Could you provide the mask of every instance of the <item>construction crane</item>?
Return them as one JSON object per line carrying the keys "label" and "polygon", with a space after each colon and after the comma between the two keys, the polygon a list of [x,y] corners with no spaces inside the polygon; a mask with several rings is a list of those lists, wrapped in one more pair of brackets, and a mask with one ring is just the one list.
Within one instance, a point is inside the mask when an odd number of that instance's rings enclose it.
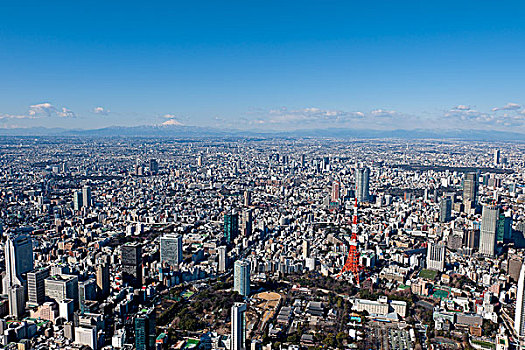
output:
{"label": "construction crane", "polygon": [[352,226],[352,230],[349,247],[349,252],[345,263],[340,272],[337,276],[337,278],[341,277],[345,272],[349,272],[353,274],[355,284],[359,287],[360,281],[359,275],[361,270],[364,269],[360,263],[360,254],[358,248],[359,243],[357,238],[358,230],[358,211],[357,198],[355,199],[354,212]]}

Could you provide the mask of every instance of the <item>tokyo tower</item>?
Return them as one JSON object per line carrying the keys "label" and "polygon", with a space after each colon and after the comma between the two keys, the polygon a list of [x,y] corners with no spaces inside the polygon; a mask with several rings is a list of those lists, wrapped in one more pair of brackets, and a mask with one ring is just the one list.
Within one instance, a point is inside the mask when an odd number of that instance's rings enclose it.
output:
{"label": "tokyo tower", "polygon": [[349,247],[349,252],[345,263],[340,272],[337,276],[339,278],[343,273],[348,272],[352,273],[354,278],[354,283],[359,287],[360,282],[359,273],[363,268],[360,264],[360,255],[358,249],[359,242],[357,238],[358,224],[358,214],[357,197],[355,200],[353,220],[351,237]]}

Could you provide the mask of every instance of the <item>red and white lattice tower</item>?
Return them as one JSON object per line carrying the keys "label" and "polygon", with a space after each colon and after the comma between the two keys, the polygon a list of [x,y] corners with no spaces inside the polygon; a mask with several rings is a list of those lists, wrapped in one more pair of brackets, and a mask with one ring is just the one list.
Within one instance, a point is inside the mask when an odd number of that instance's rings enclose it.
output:
{"label": "red and white lattice tower", "polygon": [[358,214],[357,199],[356,197],[354,208],[354,212],[352,226],[352,230],[349,248],[349,252],[345,263],[337,277],[340,277],[343,273],[348,272],[352,273],[354,278],[354,282],[358,287],[360,283],[359,273],[363,268],[360,263],[360,254],[358,248],[359,243],[357,238],[358,230]]}

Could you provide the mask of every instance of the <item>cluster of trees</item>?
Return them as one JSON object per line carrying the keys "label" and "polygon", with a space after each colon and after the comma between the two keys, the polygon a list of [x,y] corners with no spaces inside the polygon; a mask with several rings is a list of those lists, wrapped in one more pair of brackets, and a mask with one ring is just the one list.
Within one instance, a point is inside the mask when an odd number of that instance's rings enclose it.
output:
{"label": "cluster of trees", "polygon": [[174,303],[157,317],[156,322],[157,326],[165,326],[168,322],[174,318],[177,311],[178,305],[176,305],[180,303]]}
{"label": "cluster of trees", "polygon": [[164,326],[173,320],[176,320],[177,328],[190,331],[195,331],[206,327],[206,323],[200,320],[199,313],[187,303],[183,301],[178,301],[174,303],[157,318],[157,326]]}
{"label": "cluster of trees", "polygon": [[493,338],[496,336],[499,328],[499,325],[489,320],[484,319],[482,325],[482,327],[483,335],[486,336]]}
{"label": "cluster of trees", "polygon": [[331,348],[344,348],[345,344],[347,344],[349,340],[349,336],[344,332],[340,332],[336,334],[332,333],[328,333],[324,335],[324,339],[322,341],[323,344]]}
{"label": "cluster of trees", "polygon": [[[202,292],[201,292],[191,305],[192,309],[196,311],[197,313],[202,314],[204,311],[209,312],[213,311],[214,315],[222,319],[229,317],[230,310],[234,303],[243,301],[243,297],[236,292],[226,291],[217,291],[207,290]],[[221,313],[217,314],[220,309]]]}
{"label": "cluster of trees", "polygon": [[180,288],[174,288],[170,291],[169,296],[176,301],[157,318],[157,325],[163,326],[174,320],[177,328],[190,331],[195,331],[203,328],[207,326],[206,322],[201,321],[201,316],[205,313],[212,314],[220,320],[224,320],[228,318],[233,303],[242,301],[244,299],[238,293],[219,289],[228,285],[228,281],[216,283],[220,286],[215,285],[208,289],[194,295],[189,303],[178,296],[184,291]]}
{"label": "cluster of trees", "polygon": [[382,295],[376,292],[371,292],[370,290],[366,289],[360,289],[358,293],[359,298],[363,299],[372,300],[376,300]]}
{"label": "cluster of trees", "polygon": [[454,275],[450,284],[451,287],[458,288],[464,288],[468,286],[475,288],[477,287],[475,283],[469,278],[467,276],[461,275]]}
{"label": "cluster of trees", "polygon": [[200,330],[206,327],[206,323],[200,320],[199,315],[192,312],[182,312],[177,315],[179,318],[178,328],[190,331],[195,331]]}
{"label": "cluster of trees", "polygon": [[407,307],[410,311],[413,306],[418,300],[417,296],[413,294],[408,290],[400,292],[372,292],[366,289],[360,289],[358,293],[359,298],[370,300],[377,300],[381,296],[386,295],[389,299],[399,301],[404,301],[407,303]]}
{"label": "cluster of trees", "polygon": [[[332,333],[334,332],[324,332],[322,333],[318,333],[314,335],[314,342],[318,344],[322,344],[322,347],[337,348],[341,349],[345,347],[350,341],[348,334],[344,332]],[[298,331],[290,335],[286,339],[286,343],[296,344],[300,344],[301,339],[303,332],[298,330]]]}
{"label": "cluster of trees", "polygon": [[295,276],[290,276],[290,280],[294,282],[298,283],[302,286],[329,290],[335,293],[351,295],[355,295],[357,292],[357,288],[343,279],[336,279],[329,276],[324,276],[315,272],[311,272],[305,275]]}

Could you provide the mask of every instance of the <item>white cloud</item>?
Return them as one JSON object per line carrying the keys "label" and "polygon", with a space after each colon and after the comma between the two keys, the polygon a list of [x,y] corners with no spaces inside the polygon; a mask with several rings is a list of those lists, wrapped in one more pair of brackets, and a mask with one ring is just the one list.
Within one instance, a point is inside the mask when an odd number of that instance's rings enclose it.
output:
{"label": "white cloud", "polygon": [[168,119],[177,119],[177,116],[173,114],[166,114],[162,116],[163,118]]}
{"label": "white cloud", "polygon": [[370,112],[371,116],[376,117],[390,117],[390,118],[398,116],[398,114],[396,111],[390,110],[379,109],[375,109]]}
{"label": "white cloud", "polygon": [[110,110],[103,108],[105,107],[98,106],[93,109],[93,113],[101,115],[108,115],[110,112]]}
{"label": "white cloud", "polygon": [[28,116],[36,118],[43,117],[50,117],[54,116],[63,117],[74,117],[76,116],[74,112],[64,107],[58,108],[51,104],[47,102],[46,103],[42,103],[29,106]]}
{"label": "white cloud", "polygon": [[454,107],[445,113],[445,117],[450,118],[458,119],[462,121],[479,121],[477,122],[489,121],[492,119],[492,115],[469,108],[467,109],[462,109]]}
{"label": "white cloud", "polygon": [[[487,128],[492,127],[514,127],[523,125],[525,121],[525,114],[517,111],[521,106],[511,103],[510,103],[505,106],[500,108],[493,108],[491,113],[483,112],[471,109],[460,109],[455,107],[445,113],[445,117],[455,119],[459,122],[468,123],[476,122],[477,123],[476,127],[483,127]],[[504,113],[494,113],[499,111],[508,111]],[[471,126],[473,124],[464,124],[467,126]]]}
{"label": "white cloud", "polygon": [[[304,123],[327,122],[340,123],[355,119],[363,118],[365,113],[359,112],[349,112],[338,110],[329,110],[312,107],[291,110],[285,107],[281,107],[283,108],[270,110],[269,112],[262,114],[267,114],[267,119],[268,123],[278,124],[285,123],[295,123],[300,122]],[[260,119],[259,120],[258,124],[261,124]]]}
{"label": "white cloud", "polygon": [[29,115],[22,115],[4,114],[0,114],[0,119],[35,119],[36,117]]}
{"label": "white cloud", "polygon": [[31,105],[29,108],[29,115],[34,116],[41,115],[50,116],[54,113],[56,113],[56,108],[52,105],[49,103],[40,103],[42,104]]}
{"label": "white cloud", "polygon": [[74,117],[76,116],[74,112],[64,107],[62,107],[61,110],[57,111],[57,115],[61,117]]}
{"label": "white cloud", "polygon": [[506,111],[517,110],[521,108],[521,105],[514,103],[507,103],[506,105],[502,107],[498,107],[492,108],[492,111]]}
{"label": "white cloud", "polygon": [[167,120],[160,125],[169,126],[183,126],[184,124],[179,121],[175,119],[169,119]]}
{"label": "white cloud", "polygon": [[519,113],[518,114],[514,113],[505,113],[501,116],[497,116],[496,121],[499,124],[509,127],[514,127],[521,126],[525,124],[525,117],[523,114]]}
{"label": "white cloud", "polygon": [[471,107],[466,105],[459,105],[453,108],[453,109],[466,111],[471,110]]}
{"label": "white cloud", "polygon": [[347,111],[335,109],[324,109],[316,107],[310,107],[295,109],[290,109],[286,107],[281,108],[268,110],[258,109],[254,109],[243,118],[238,119],[238,122],[248,126],[262,126],[270,128],[295,129],[298,128],[327,128],[346,127],[365,128],[376,127],[385,128],[391,125],[397,128],[407,123],[412,125],[411,121],[415,117],[392,110],[380,109],[374,109],[368,112],[360,111]]}

